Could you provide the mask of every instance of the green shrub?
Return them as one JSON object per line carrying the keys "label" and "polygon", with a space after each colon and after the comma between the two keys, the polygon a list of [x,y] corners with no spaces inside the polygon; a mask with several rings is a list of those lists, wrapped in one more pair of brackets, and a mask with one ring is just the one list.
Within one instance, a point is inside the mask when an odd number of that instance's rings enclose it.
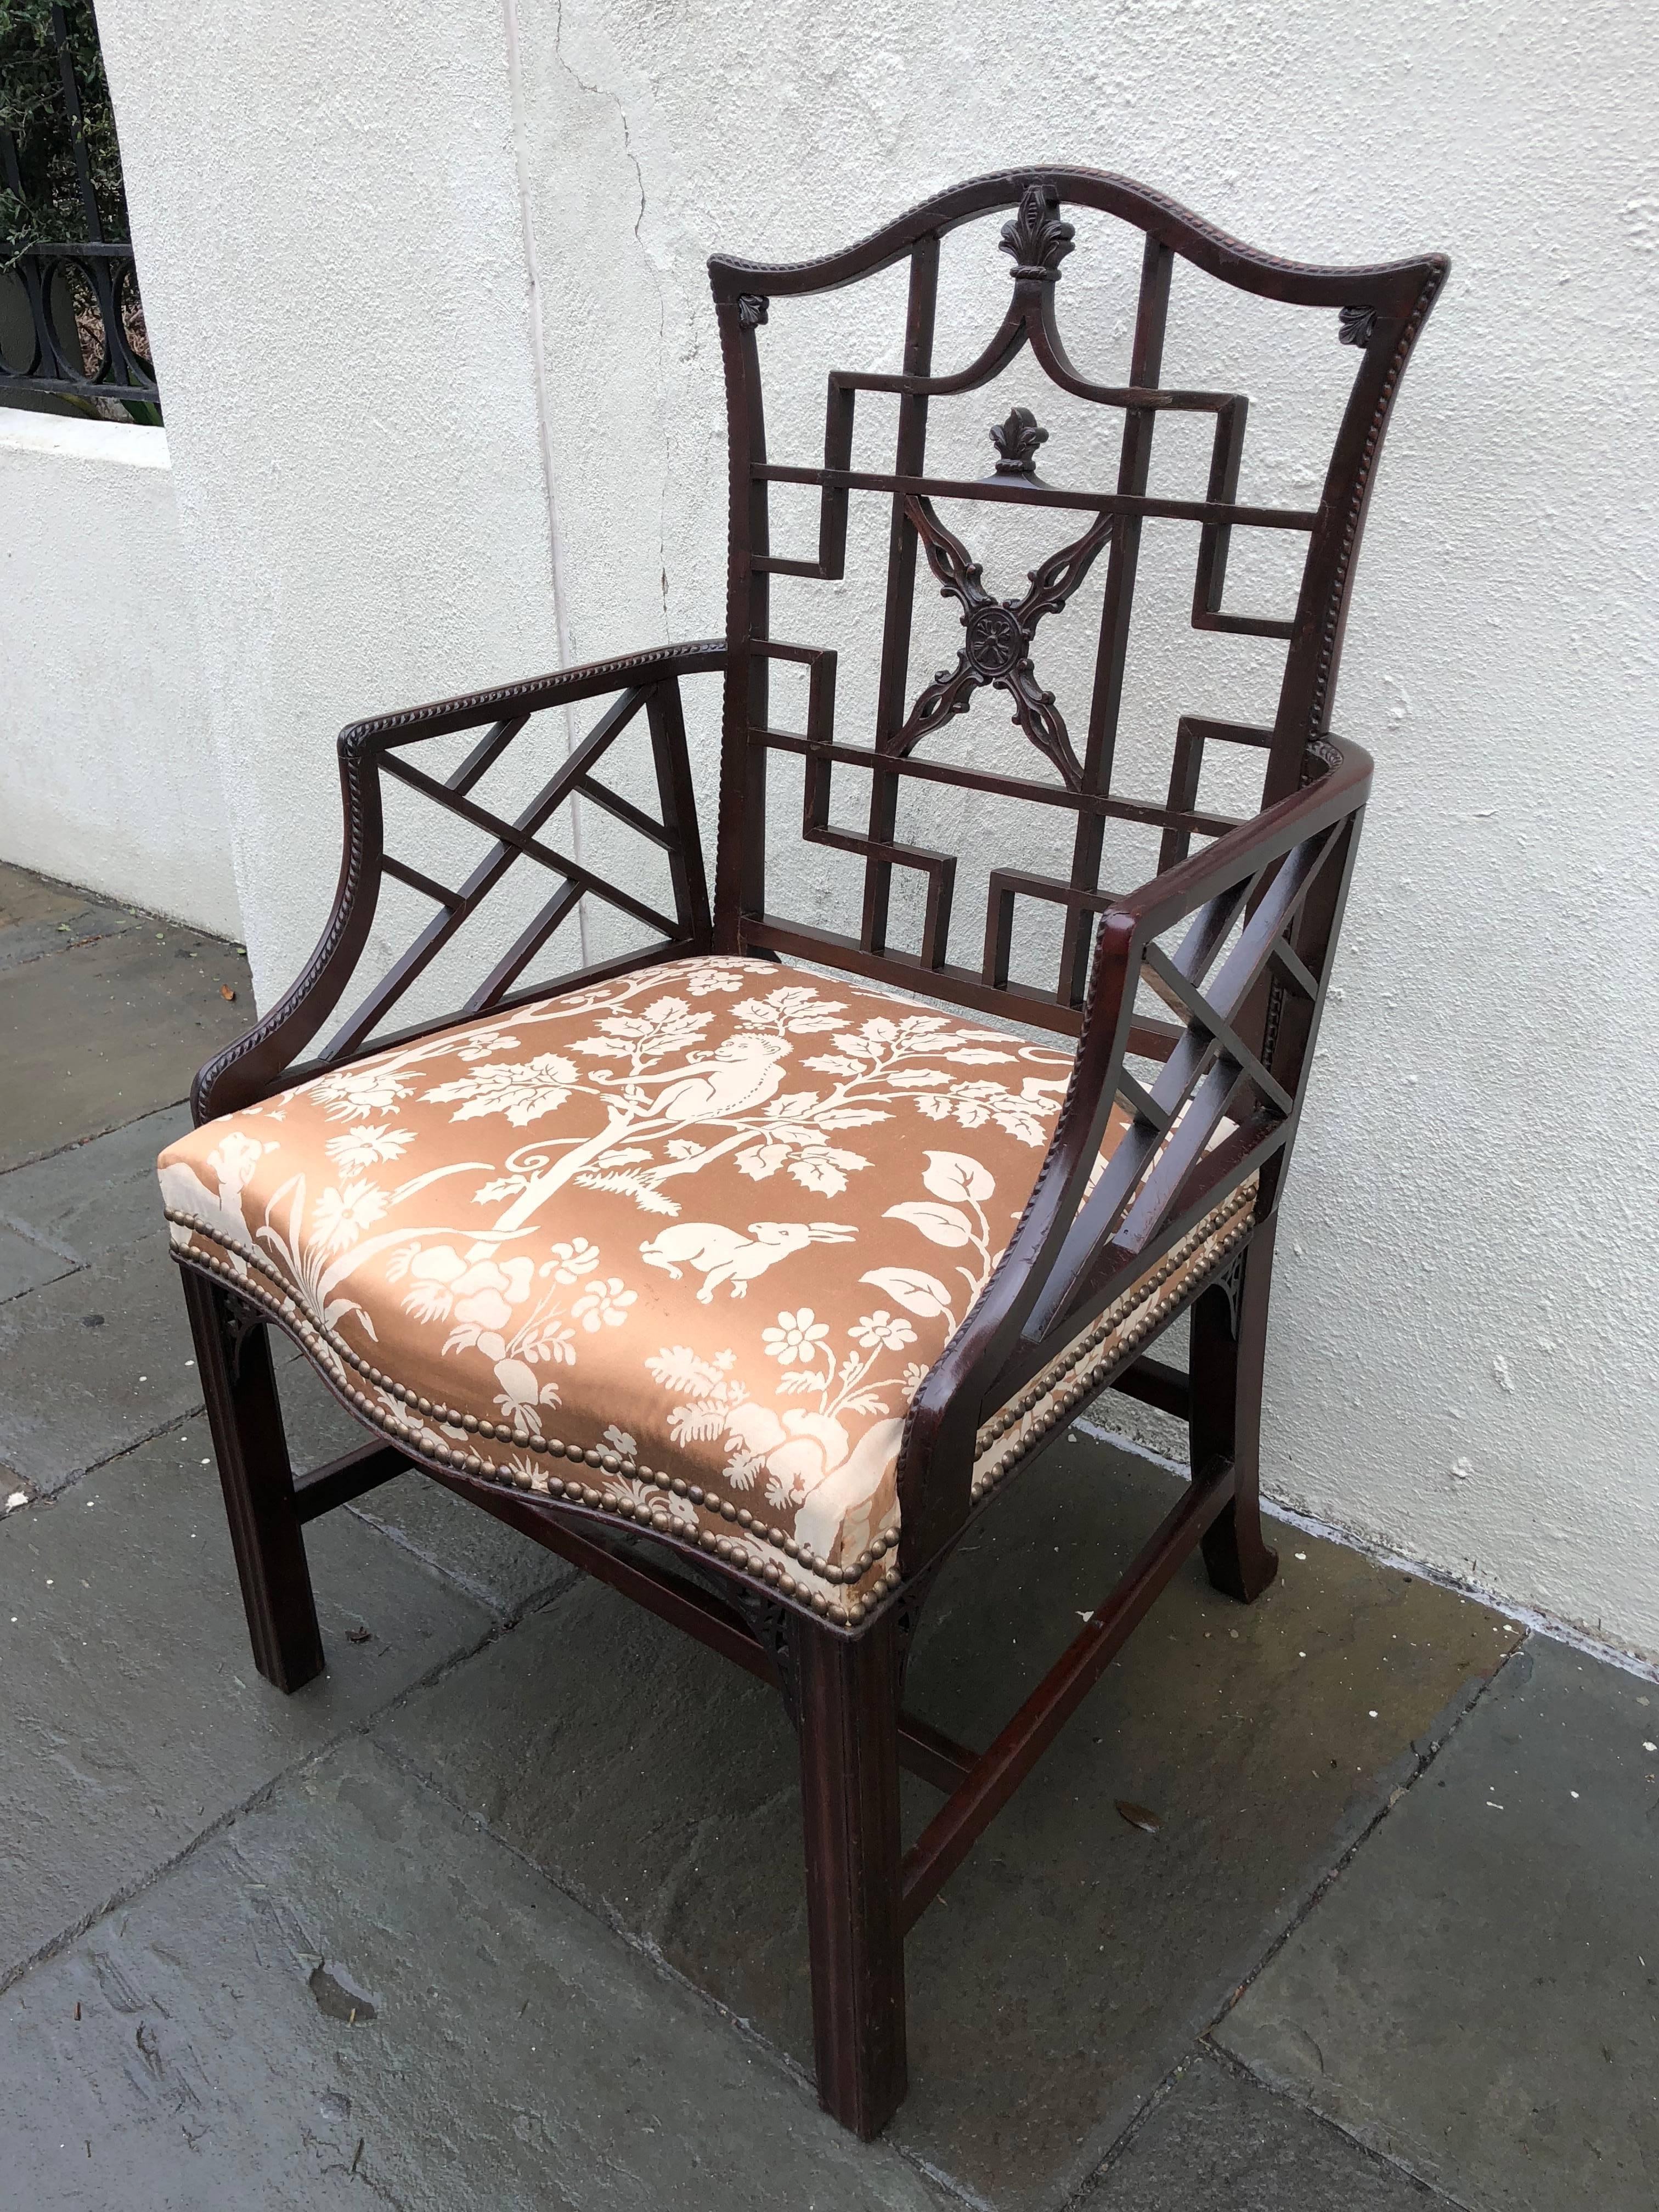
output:
{"label": "green shrub", "polygon": [[[14,191],[10,177],[0,174],[0,267],[33,246],[80,242],[88,230],[64,94],[52,0],[0,0],[0,128],[10,132],[15,149],[21,195]],[[68,0],[61,9],[82,109],[83,142],[105,237],[114,241],[130,238],[114,119],[90,0]]]}

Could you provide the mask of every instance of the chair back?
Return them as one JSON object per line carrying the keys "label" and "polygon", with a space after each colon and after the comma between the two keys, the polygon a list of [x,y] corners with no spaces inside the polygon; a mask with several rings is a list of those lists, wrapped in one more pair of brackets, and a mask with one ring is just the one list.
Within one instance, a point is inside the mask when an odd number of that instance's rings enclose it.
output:
{"label": "chair back", "polygon": [[[771,266],[719,254],[709,262],[727,380],[730,487],[728,646],[715,922],[722,949],[768,948],[1073,1034],[1079,1026],[1095,918],[1110,900],[1298,787],[1329,720],[1356,558],[1382,441],[1406,362],[1448,268],[1441,255],[1348,270],[1303,265],[1254,251],[1139,185],[1086,169],[1003,172],[941,194],[841,254]],[[1165,381],[1173,289],[1183,353],[1225,348],[1226,295],[1308,310],[1296,335],[1353,362],[1342,392],[1322,357],[1304,390],[1330,402],[1334,436],[1286,496],[1239,498],[1250,403],[1243,391]],[[1174,626],[1209,635],[1261,694],[1267,653],[1277,702],[1256,720],[1133,702],[1131,647],[1150,646],[1153,678],[1180,683],[1169,634],[1137,612],[1137,582],[1148,576],[1179,594]],[[1139,272],[1118,310],[1121,378],[1098,381],[1073,359],[1060,303],[1084,210],[1126,227]],[[859,288],[838,340],[873,366],[829,364],[821,456],[793,443],[808,428],[805,407],[784,405],[793,444],[773,459],[764,396],[804,337],[824,329],[815,296]],[[963,292],[980,291],[994,250],[1010,257],[1012,289],[981,344],[956,313],[941,367],[941,258],[950,234],[973,224]],[[1263,547],[1283,604],[1267,615],[1235,605],[1227,579]],[[799,780],[800,840],[858,864],[853,887],[815,858],[787,868],[792,776]],[[1243,806],[1201,805],[1200,783],[1224,749]],[[1112,314],[1099,286],[1080,292],[1075,349]],[[774,491],[806,513],[806,544],[774,528]],[[1035,553],[1023,588],[1011,588],[1006,550],[1019,535]],[[964,933],[957,874],[965,860],[983,892]],[[935,588],[949,609],[943,654],[917,668],[919,646],[940,635]],[[997,746],[983,720],[998,703],[1020,735]],[[785,635],[774,635],[774,579],[793,595]],[[826,925],[857,893],[857,934]],[[988,446],[983,400],[951,406],[1000,384]],[[1283,471],[1275,416],[1263,473]],[[1112,225],[1091,223],[1089,245],[1107,246]]]}

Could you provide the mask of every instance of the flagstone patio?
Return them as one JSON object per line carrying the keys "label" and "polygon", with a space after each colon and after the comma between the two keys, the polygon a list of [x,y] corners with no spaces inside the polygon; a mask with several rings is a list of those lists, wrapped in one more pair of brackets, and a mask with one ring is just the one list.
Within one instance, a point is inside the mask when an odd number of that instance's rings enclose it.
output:
{"label": "flagstone patio", "polygon": [[[0,2162],[5,2201],[45,2208],[478,2207],[998,2207],[998,2212],[1307,2212],[1440,2203],[1485,2212],[1647,2211],[1659,2197],[1659,1689],[1447,1589],[1284,1527],[1279,1583],[1247,1611],[1186,1571],[910,1939],[911,2094],[881,2142],[859,2145],[815,2106],[793,1737],[775,1696],[445,1492],[410,1475],[311,1529],[328,1673],[285,1699],[252,1670],[185,1322],[151,1174],[199,1060],[252,1018],[246,961],[232,946],[0,866]],[[912,1705],[960,1738],[983,1742],[1052,1659],[1176,1490],[1171,1468],[1079,1425],[964,1547],[941,1583],[914,1662]],[[291,1358],[283,1384],[296,1457],[338,1450],[342,1418]],[[913,1830],[933,1801],[906,1780]]]}

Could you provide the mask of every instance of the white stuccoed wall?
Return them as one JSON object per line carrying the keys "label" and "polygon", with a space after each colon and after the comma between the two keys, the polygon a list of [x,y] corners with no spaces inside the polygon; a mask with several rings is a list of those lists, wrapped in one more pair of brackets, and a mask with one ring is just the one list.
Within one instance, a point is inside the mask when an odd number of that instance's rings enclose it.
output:
{"label": "white stuccoed wall", "polygon": [[[959,176],[1016,161],[1079,161],[1135,173],[1270,251],[1342,262],[1443,246],[1456,267],[1405,385],[1370,527],[1336,718],[1381,763],[1324,1054],[1287,1203],[1272,1362],[1267,1463],[1275,1495],[1651,1655],[1659,1653],[1653,1043],[1656,1024],[1653,503],[1659,465],[1653,324],[1659,200],[1644,96],[1659,64],[1659,18],[1636,3],[1553,11],[1413,1],[1362,21],[1334,0],[1269,11],[1201,4],[1014,9],[714,3],[677,12],[640,0],[475,0],[443,12],[399,5],[330,29],[216,1],[176,22],[134,0],[100,7],[171,435],[250,948],[263,999],[298,966],[324,910],[337,851],[331,733],[357,713],[723,625],[724,488],[720,364],[702,263],[714,246],[787,258],[834,248]],[[1089,298],[1082,252],[1066,264],[1066,301]],[[711,720],[698,710],[700,767],[712,790]]]}
{"label": "white stuccoed wall", "polygon": [[240,932],[218,774],[210,744],[194,615],[162,430],[0,408],[0,858],[234,938]]}
{"label": "white stuccoed wall", "polygon": [[[524,112],[550,373],[562,400],[551,428],[572,633],[582,654],[720,626],[725,526],[720,358],[702,264],[713,247],[788,259],[843,246],[935,188],[1003,164],[1071,159],[1139,175],[1264,248],[1310,259],[1358,262],[1436,246],[1454,255],[1455,272],[1405,382],[1368,532],[1335,720],[1380,762],[1322,1059],[1281,1233],[1267,1461],[1276,1496],[1641,1650],[1659,1654],[1659,1145],[1651,1102],[1659,998],[1654,502],[1659,489],[1659,405],[1651,333],[1659,267],[1659,191],[1644,92],[1659,71],[1659,16],[1634,3],[1573,11],[1411,3],[1359,20],[1350,7],[1106,6],[1051,10],[1038,27],[1010,8],[714,4],[672,12],[642,0],[508,0],[520,18]],[[1063,312],[1085,283],[1082,250],[1065,264]]]}
{"label": "white stuccoed wall", "polygon": [[[227,0],[171,12],[134,0],[101,0],[98,18],[117,116],[138,266],[171,440],[181,524],[195,580],[212,725],[232,824],[232,849],[258,997],[265,1004],[292,978],[320,931],[334,885],[341,841],[332,738],[347,720],[558,665],[550,533],[503,21],[496,0],[430,9],[407,1],[350,15],[238,6]],[[432,910],[401,893],[387,903],[392,923]]]}

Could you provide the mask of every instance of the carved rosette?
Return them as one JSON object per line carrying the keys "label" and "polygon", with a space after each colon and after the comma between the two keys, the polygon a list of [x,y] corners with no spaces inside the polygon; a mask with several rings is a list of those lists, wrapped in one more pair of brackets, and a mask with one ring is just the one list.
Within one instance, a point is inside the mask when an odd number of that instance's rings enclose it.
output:
{"label": "carved rosette", "polygon": [[1059,262],[1074,248],[1074,227],[1058,216],[1059,192],[1053,185],[1032,184],[1022,197],[1017,215],[1002,226],[999,248],[1013,257],[1015,282],[1053,283],[1057,281]]}
{"label": "carved rosette", "polygon": [[1006,676],[1026,656],[1029,640],[1012,608],[993,600],[975,607],[966,618],[964,653],[971,666],[982,683]]}

